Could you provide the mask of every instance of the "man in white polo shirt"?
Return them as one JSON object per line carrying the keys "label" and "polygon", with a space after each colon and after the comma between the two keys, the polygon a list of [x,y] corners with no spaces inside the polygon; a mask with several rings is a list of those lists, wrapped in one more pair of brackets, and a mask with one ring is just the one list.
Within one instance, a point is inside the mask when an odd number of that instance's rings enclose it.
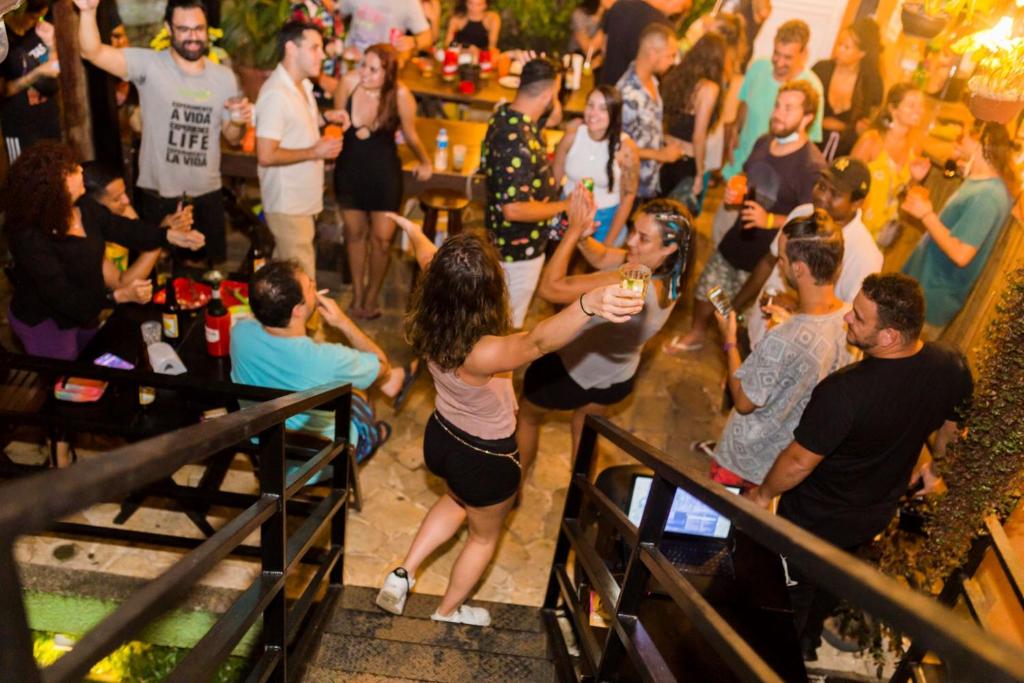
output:
{"label": "man in white polo shirt", "polygon": [[[256,121],[258,173],[264,211],[268,226],[275,239],[274,259],[280,260],[295,259],[311,279],[316,279],[315,253],[313,243],[315,232],[315,218],[323,209],[324,161],[336,158],[342,150],[342,140],[323,137],[320,130],[324,121],[317,108],[311,80],[319,75],[324,57],[323,38],[319,28],[310,23],[290,22],[279,31],[278,44],[282,59],[260,91],[256,106]],[[344,112],[328,112],[325,116],[333,123],[348,125]]]}

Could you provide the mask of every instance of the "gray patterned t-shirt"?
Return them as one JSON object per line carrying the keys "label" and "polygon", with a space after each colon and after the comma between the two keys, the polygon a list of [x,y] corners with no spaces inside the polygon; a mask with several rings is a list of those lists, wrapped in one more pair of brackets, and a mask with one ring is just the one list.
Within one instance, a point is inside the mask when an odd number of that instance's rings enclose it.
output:
{"label": "gray patterned t-shirt", "polygon": [[848,348],[843,317],[850,307],[844,305],[839,311],[825,315],[797,314],[768,332],[736,372],[744,393],[759,408],[746,415],[732,411],[714,453],[715,460],[722,466],[754,483],[761,483],[780,452],[789,444],[813,390],[820,380],[853,361]]}

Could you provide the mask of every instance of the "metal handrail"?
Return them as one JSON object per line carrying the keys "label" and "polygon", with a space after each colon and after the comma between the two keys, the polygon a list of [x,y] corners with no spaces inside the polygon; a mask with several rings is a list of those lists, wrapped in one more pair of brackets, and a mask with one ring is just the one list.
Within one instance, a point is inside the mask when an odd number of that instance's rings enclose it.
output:
{"label": "metal handrail", "polygon": [[[285,395],[213,420],[120,448],[66,469],[43,472],[0,486],[0,586],[0,638],[6,644],[0,650],[0,669],[14,681],[79,681],[92,664],[157,616],[174,606],[203,575],[254,531],[260,529],[261,575],[256,581],[217,622],[201,643],[213,643],[214,657],[184,659],[174,673],[182,680],[208,679],[257,618],[263,617],[263,653],[254,664],[263,680],[283,681],[288,670],[288,648],[299,638],[298,623],[305,620],[321,584],[309,584],[290,610],[285,601],[285,578],[310,550],[323,530],[330,528],[330,549],[322,555],[319,579],[329,576],[332,595],[341,587],[345,518],[347,511],[350,466],[334,466],[330,494],[315,506],[307,520],[291,535],[286,531],[285,510],[289,498],[299,490],[286,476],[284,422],[290,417],[318,407],[335,408],[335,442],[318,453],[303,467],[301,477],[305,480],[329,464],[346,448],[351,404],[351,385],[333,384]],[[72,651],[42,672],[36,667],[13,551],[18,536],[43,532],[64,517],[110,498],[124,496],[170,476],[184,465],[198,463],[226,449],[249,441],[259,436],[260,495],[235,518],[130,597],[78,642]]]}
{"label": "metal handrail", "polygon": [[[570,550],[575,550],[580,563],[592,564],[591,551],[577,546],[587,537],[579,532],[578,521],[585,500],[609,518],[633,549],[623,582],[602,598],[614,598],[613,629],[597,661],[584,661],[584,676],[603,680],[624,656],[629,656],[644,678],[648,673],[629,632],[652,572],[666,585],[666,591],[702,631],[712,630],[717,637],[708,639],[715,649],[731,653],[723,659],[742,680],[763,680],[763,661],[730,629],[723,629],[717,614],[708,615],[709,606],[692,601],[694,591],[683,574],[664,561],[658,547],[677,486],[725,516],[758,543],[784,556],[833,592],[908,634],[917,643],[937,653],[955,674],[956,680],[1024,681],[1024,651],[993,636],[941,604],[896,582],[865,562],[854,557],[783,518],[772,515],[741,496],[735,496],[707,476],[706,470],[695,462],[662,452],[601,417],[587,416],[576,460],[544,607],[555,609],[559,595],[573,608],[576,596],[558,581],[557,570],[565,565]],[[599,435],[655,472],[641,524],[624,530],[620,512],[608,498],[598,495],[587,477]],[[605,577],[595,583],[603,585]]]}

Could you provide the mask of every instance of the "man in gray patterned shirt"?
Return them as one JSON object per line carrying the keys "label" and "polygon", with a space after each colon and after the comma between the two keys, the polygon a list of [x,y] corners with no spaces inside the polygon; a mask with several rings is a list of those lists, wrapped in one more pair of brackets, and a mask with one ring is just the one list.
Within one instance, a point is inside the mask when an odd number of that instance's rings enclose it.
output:
{"label": "man in gray patterned shirt", "polygon": [[713,453],[712,476],[716,481],[736,485],[760,484],[778,455],[792,440],[794,431],[817,383],[832,372],[851,362],[843,318],[849,307],[835,296],[834,287],[843,257],[842,231],[825,211],[819,210],[810,216],[793,219],[782,230],[779,243],[779,266],[787,281],[798,292],[799,304],[792,316],[779,306],[767,305],[764,312],[780,322],[770,329],[761,342],[742,363],[736,344],[736,315],[733,311],[728,318],[718,316],[728,363],[730,392],[735,406]]}

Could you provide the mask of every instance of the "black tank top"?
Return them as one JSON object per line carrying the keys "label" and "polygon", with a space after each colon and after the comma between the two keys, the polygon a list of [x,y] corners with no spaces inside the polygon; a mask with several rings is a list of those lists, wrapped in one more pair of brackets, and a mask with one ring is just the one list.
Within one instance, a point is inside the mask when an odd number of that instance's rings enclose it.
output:
{"label": "black tank top", "polygon": [[482,21],[474,21],[470,20],[456,33],[453,39],[453,43],[465,46],[475,46],[482,50],[486,50],[489,46],[489,35],[487,29]]}

